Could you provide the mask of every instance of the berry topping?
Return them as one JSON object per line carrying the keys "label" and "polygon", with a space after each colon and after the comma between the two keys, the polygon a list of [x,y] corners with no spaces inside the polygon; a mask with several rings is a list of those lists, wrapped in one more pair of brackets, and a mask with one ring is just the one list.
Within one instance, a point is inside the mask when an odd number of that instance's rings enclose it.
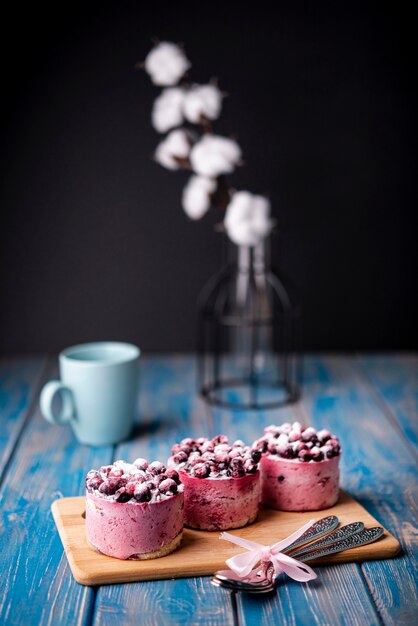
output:
{"label": "berry topping", "polygon": [[324,429],[323,429],[317,432],[317,434],[318,440],[323,443],[324,443],[330,439],[332,435],[331,434],[328,430]]}
{"label": "berry topping", "polygon": [[227,451],[220,451],[222,452],[218,452],[215,456],[215,463],[216,463],[220,466],[222,466],[222,468],[227,466],[230,460],[230,457]]}
{"label": "berry topping", "polygon": [[317,462],[337,456],[341,453],[340,443],[336,436],[331,434],[328,430],[324,429],[317,431],[312,427],[306,427],[298,422],[294,422],[293,424],[285,423],[280,426],[271,425],[264,429],[264,435],[252,445],[253,451],[262,454],[277,455],[282,458],[289,459],[294,459],[303,462]]}
{"label": "berry topping", "polygon": [[188,457],[188,456],[185,451],[182,451],[182,450],[173,455],[173,461],[177,464],[179,464],[187,461]]}
{"label": "berry topping", "polygon": [[248,473],[254,473],[258,471],[258,464],[261,458],[262,451],[258,449],[252,449],[241,440],[237,440],[231,445],[225,435],[219,435],[212,438],[184,439],[179,443],[172,445],[172,456],[169,460],[169,465],[198,478],[236,478],[244,476]]}
{"label": "berry topping", "polygon": [[231,459],[230,466],[231,468],[242,467],[244,463],[243,457],[241,456],[238,457],[236,456]]}
{"label": "berry topping", "polygon": [[178,488],[177,483],[173,480],[169,478],[166,478],[159,484],[159,488],[160,492],[164,493],[168,493],[169,492],[173,494],[177,493]]}
{"label": "berry topping", "polygon": [[165,473],[167,477],[172,479],[176,484],[180,484],[180,478],[178,472],[175,470],[170,468],[166,470],[166,473]]}
{"label": "berry topping", "polygon": [[246,475],[246,470],[243,468],[237,467],[239,468],[232,469],[231,473],[230,474],[232,478],[240,478]]}
{"label": "berry topping", "polygon": [[127,493],[125,488],[123,487],[117,491],[115,495],[116,497],[116,501],[119,502],[126,502],[130,500],[133,494],[129,494]]}
{"label": "berry topping", "polygon": [[114,468],[112,468],[108,474],[108,477],[114,477],[119,478],[123,476],[124,472],[123,470],[116,467]]}
{"label": "berry topping", "polygon": [[150,464],[144,459],[138,459],[132,464],[117,460],[113,465],[101,467],[99,471],[93,470],[89,471],[86,477],[86,488],[88,492],[111,501],[122,503],[153,502],[170,497],[184,489],[180,482],[178,472],[173,469],[166,470],[165,466],[157,461]]}
{"label": "berry topping", "polygon": [[132,482],[128,482],[125,487],[125,493],[127,493],[131,495],[134,495],[135,490],[136,486],[139,483]]}
{"label": "berry topping", "polygon": [[300,461],[305,462],[310,461],[312,458],[312,456],[309,450],[308,449],[304,449],[299,452],[298,457]]}
{"label": "berry topping", "polygon": [[112,493],[112,491],[108,482],[103,482],[100,486],[98,490],[101,494],[107,495],[111,495]]}
{"label": "berry topping", "polygon": [[215,445],[216,446],[220,444],[224,444],[228,445],[228,438],[224,435],[218,435],[212,439],[212,441]]}
{"label": "berry topping", "polygon": [[260,461],[262,454],[260,450],[252,450],[251,453],[251,457],[255,464],[256,462],[256,464]]}
{"label": "berry topping", "polygon": [[100,485],[103,483],[103,479],[98,471],[92,470],[87,475],[86,481],[89,481],[90,486],[94,489],[99,489]]}
{"label": "berry topping", "polygon": [[149,485],[145,483],[142,483],[137,485],[134,492],[135,499],[139,502],[147,502],[151,500],[151,490]]}
{"label": "berry topping", "polygon": [[137,458],[134,462],[133,464],[139,469],[142,470],[146,470],[148,467],[148,461],[145,459],[141,458]]}
{"label": "berry topping", "polygon": [[160,474],[164,473],[166,469],[164,465],[160,462],[156,461],[151,463],[148,466],[148,472],[154,475]]}
{"label": "berry topping", "polygon": [[193,470],[193,475],[199,478],[206,478],[209,476],[210,472],[210,465],[207,463],[198,463],[194,465]]}
{"label": "berry topping", "polygon": [[254,473],[256,472],[258,468],[258,464],[251,459],[247,459],[244,464],[244,468],[247,473]]}

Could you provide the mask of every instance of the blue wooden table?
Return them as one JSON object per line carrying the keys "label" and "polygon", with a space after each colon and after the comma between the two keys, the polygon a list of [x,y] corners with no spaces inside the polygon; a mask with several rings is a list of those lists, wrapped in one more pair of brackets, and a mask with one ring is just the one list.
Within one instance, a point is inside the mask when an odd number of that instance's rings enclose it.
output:
{"label": "blue wooden table", "polygon": [[[369,356],[318,356],[306,356],[303,396],[300,402],[285,409],[255,414],[210,409],[195,394],[195,360],[189,356],[147,357],[141,363],[141,390],[138,405],[138,424],[132,440],[116,447],[92,448],[78,444],[69,427],[50,426],[40,415],[37,401],[42,384],[57,374],[56,358],[14,358],[0,360],[0,453],[1,505],[0,550],[1,559],[0,624],[25,626],[38,625],[93,624],[97,626],[134,624],[157,625],[312,625],[401,625],[417,623],[418,513],[417,463],[418,459],[418,357],[413,355]],[[211,436],[221,432],[250,442],[267,424],[296,420],[336,431],[343,442],[342,485],[400,540],[404,553],[392,560],[322,567],[317,580],[305,585],[288,580],[269,598],[238,595],[211,586],[208,577],[147,582],[91,588],[78,585],[72,578],[49,507],[56,498],[84,493],[84,476],[89,469],[119,458],[131,460],[139,456],[166,461],[171,443],[185,436]]]}

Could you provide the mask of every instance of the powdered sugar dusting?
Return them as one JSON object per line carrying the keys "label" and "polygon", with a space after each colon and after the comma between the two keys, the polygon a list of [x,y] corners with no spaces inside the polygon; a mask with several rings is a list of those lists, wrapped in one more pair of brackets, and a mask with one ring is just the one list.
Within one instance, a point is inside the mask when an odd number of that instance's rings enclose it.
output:
{"label": "powdered sugar dusting", "polygon": [[184,487],[180,482],[178,473],[173,469],[167,469],[165,465],[157,461],[150,463],[145,459],[140,458],[131,463],[120,460],[116,461],[111,465],[103,466],[98,470],[91,469],[88,473],[86,479],[86,490],[98,497],[111,501],[123,503],[154,502],[169,498],[183,491]]}
{"label": "powdered sugar dusting", "polygon": [[322,429],[317,431],[312,427],[306,427],[298,422],[290,423],[286,422],[279,426],[275,425],[267,426],[264,430],[264,435],[253,444],[252,448],[273,456],[276,455],[282,458],[289,459],[293,459],[303,462],[319,462],[341,454],[340,442],[336,436],[332,434],[326,429]]}

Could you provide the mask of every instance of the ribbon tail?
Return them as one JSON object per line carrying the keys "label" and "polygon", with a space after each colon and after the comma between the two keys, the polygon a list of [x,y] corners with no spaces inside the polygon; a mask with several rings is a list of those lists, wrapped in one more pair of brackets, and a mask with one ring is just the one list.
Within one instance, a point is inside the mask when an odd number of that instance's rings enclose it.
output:
{"label": "ribbon tail", "polygon": [[273,565],[275,578],[282,572],[286,573],[290,578],[299,582],[305,582],[317,578],[315,572],[307,565],[281,552],[281,550],[287,547],[295,541],[308,529],[314,524],[315,520],[310,520],[309,522],[285,539],[278,542],[270,547],[224,532],[220,534],[220,539],[228,541],[246,549],[248,551],[232,557],[225,562],[240,578],[247,576],[258,562],[270,561]]}
{"label": "ribbon tail", "polygon": [[238,576],[243,577],[247,576],[250,572],[260,560],[262,555],[260,551],[252,551],[239,554],[226,560],[226,563],[230,569],[234,571]]}
{"label": "ribbon tail", "polygon": [[313,569],[307,565],[282,553],[280,553],[274,557],[279,563],[281,569],[291,578],[299,582],[305,582],[316,579],[317,576]]}
{"label": "ribbon tail", "polygon": [[272,545],[271,548],[272,553],[278,553],[280,552],[295,541],[300,537],[314,524],[316,520],[312,519],[299,529],[286,538]]}
{"label": "ribbon tail", "polygon": [[224,532],[220,533],[220,539],[228,541],[237,545],[245,548],[249,550],[260,550],[264,547],[263,545],[247,539]]}
{"label": "ribbon tail", "polygon": [[274,570],[274,579],[275,579],[284,571],[281,566],[277,558],[273,555],[271,555],[271,562],[273,566]]}

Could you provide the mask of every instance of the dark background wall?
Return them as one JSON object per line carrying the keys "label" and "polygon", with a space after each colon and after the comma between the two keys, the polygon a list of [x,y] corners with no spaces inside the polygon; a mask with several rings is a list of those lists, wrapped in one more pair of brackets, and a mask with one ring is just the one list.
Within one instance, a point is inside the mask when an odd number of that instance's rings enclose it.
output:
{"label": "dark background wall", "polygon": [[183,42],[193,65],[193,78],[201,83],[216,75],[228,96],[217,128],[220,133],[237,135],[247,164],[230,178],[234,187],[270,195],[280,234],[274,241],[273,258],[295,289],[305,313],[305,349],[409,349],[418,347],[416,287],[416,148],[412,16],[383,10],[382,4],[319,3],[277,3],[274,11],[258,3],[251,12],[233,5],[162,3],[124,2],[59,3],[59,14],[38,3],[22,12],[18,7],[3,24],[10,39],[2,37],[2,97],[0,277],[0,351],[7,352],[56,351],[72,343],[110,338],[137,342],[145,351],[194,349],[195,301],[200,288],[221,263],[222,237],[213,231],[216,215],[192,224],[181,210],[180,195],[188,175],[167,172],[150,160],[159,138],[148,121],[153,100],[159,92],[144,74],[133,69],[136,62],[145,58],[152,36]]}

